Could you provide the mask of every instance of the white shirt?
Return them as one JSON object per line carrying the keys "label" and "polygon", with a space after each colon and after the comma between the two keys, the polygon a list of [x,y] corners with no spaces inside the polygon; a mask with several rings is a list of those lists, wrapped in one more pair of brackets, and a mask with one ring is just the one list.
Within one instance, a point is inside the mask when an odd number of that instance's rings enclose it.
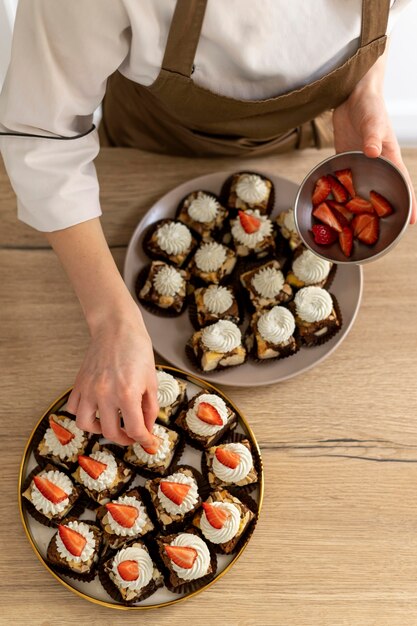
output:
{"label": "white shirt", "polygon": [[[0,131],[37,134],[53,137],[73,137],[91,129],[93,113],[104,96],[107,77],[117,69],[127,78],[144,85],[150,85],[159,74],[176,0],[19,0],[9,68],[0,98]],[[210,90],[235,98],[256,100],[278,95],[316,80],[342,63],[358,48],[361,25],[361,0],[209,0],[196,53],[193,81]],[[99,190],[93,161],[99,150],[98,137],[96,130],[86,136],[69,140],[23,137],[0,137],[0,147],[9,176],[18,199],[18,218],[39,230],[50,231],[62,229],[100,215]],[[395,16],[409,0],[391,0],[390,27]]]}

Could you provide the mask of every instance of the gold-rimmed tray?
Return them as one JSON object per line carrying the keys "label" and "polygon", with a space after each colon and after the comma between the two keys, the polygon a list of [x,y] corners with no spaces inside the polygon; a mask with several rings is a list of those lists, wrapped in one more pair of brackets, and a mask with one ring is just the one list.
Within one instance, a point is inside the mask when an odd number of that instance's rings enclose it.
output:
{"label": "gold-rimmed tray", "polygon": [[[18,496],[20,515],[25,532],[36,555],[52,576],[68,589],[84,599],[109,608],[127,610],[143,610],[167,606],[181,602],[207,589],[222,577],[236,562],[250,541],[251,532],[235,554],[230,556],[218,555],[218,566],[215,578],[197,591],[181,594],[174,594],[164,587],[148,598],[132,606],[126,606],[113,600],[103,588],[97,575],[92,582],[77,581],[55,571],[48,563],[45,558],[48,544],[56,529],[46,527],[34,519],[28,512],[21,494],[23,485],[27,477],[37,464],[34,451],[38,428],[46,416],[59,410],[64,410],[71,390],[70,388],[51,404],[34,428],[25,447],[19,473]],[[207,388],[219,395],[231,406],[238,416],[238,425],[234,432],[245,434],[250,441],[259,466],[259,482],[256,488],[250,495],[257,504],[258,508],[255,521],[256,526],[261,510],[264,490],[264,479],[262,462],[259,447],[251,427],[239,409],[228,396],[214,386],[199,378],[172,367],[157,366],[186,382],[188,398],[192,397],[203,388]],[[190,465],[200,471],[201,465],[202,453],[187,444],[178,463]],[[79,519],[91,518],[94,513],[87,508]],[[146,480],[137,474],[133,485],[143,485]]]}

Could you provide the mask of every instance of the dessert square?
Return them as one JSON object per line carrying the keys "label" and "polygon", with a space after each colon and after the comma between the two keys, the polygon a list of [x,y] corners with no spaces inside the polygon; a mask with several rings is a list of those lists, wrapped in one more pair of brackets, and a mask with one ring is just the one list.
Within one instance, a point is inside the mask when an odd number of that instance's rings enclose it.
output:
{"label": "dessert square", "polygon": [[241,274],[241,283],[246,290],[255,309],[265,309],[281,303],[285,303],[292,299],[293,293],[291,286],[286,282],[279,263],[277,260],[272,260],[248,271]]}
{"label": "dessert square", "polygon": [[181,202],[177,210],[177,219],[199,234],[203,240],[210,238],[216,230],[220,229],[226,216],[227,212],[216,195],[211,192],[199,190],[187,195]]}
{"label": "dessert square", "polygon": [[207,478],[211,487],[215,489],[219,487],[242,487],[256,483],[258,480],[258,475],[255,466],[250,444],[246,438],[239,442],[234,442],[226,443],[211,447],[205,452],[205,457],[207,468]]}
{"label": "dessert square", "polygon": [[291,305],[291,308],[295,317],[295,321],[302,344],[306,346],[312,346],[321,344],[333,337],[340,329],[342,325],[342,321],[338,309],[336,301],[329,292],[322,288],[313,286],[303,288],[298,291]]}
{"label": "dessert square", "polygon": [[255,515],[243,502],[224,489],[220,489],[213,492],[202,505],[202,507],[196,513],[193,520],[193,524],[202,532],[204,539],[213,544],[223,553],[228,554],[232,553],[235,549],[239,541],[244,535],[248,529]]}
{"label": "dessert square", "polygon": [[85,452],[91,440],[91,435],[77,427],[75,419],[67,414],[61,413],[56,414],[50,414],[48,419],[49,425],[37,447],[36,454],[38,460],[49,461],[70,471],[77,461],[79,455]]}
{"label": "dessert square", "polygon": [[158,387],[157,394],[157,399],[159,406],[157,420],[167,426],[173,419],[182,405],[186,400],[186,394],[187,386],[186,382],[175,377],[171,374],[162,370],[158,370],[156,371]]}
{"label": "dessert square", "polygon": [[246,349],[242,344],[242,337],[241,332],[238,326],[232,322],[225,320],[221,320],[193,334],[188,345],[196,361],[199,368],[204,372],[218,370],[239,365],[245,362],[246,358]]}
{"label": "dessert square", "polygon": [[218,284],[226,277],[230,275],[235,267],[237,258],[235,252],[230,248],[220,243],[212,241],[202,243],[196,251],[190,263],[190,270],[192,275],[204,282],[209,284],[213,283]]}
{"label": "dessert square", "polygon": [[103,532],[103,539],[106,546],[112,549],[117,549],[123,546],[128,542],[141,537],[154,530],[154,526],[148,514],[147,509],[142,496],[138,488],[134,488],[115,499],[98,508],[96,515]]}
{"label": "dessert square", "polygon": [[143,245],[145,251],[151,258],[168,262],[178,267],[182,266],[192,252],[197,242],[196,238],[192,234],[190,230],[186,225],[179,221],[170,219],[164,219],[158,221],[151,225],[145,236]]}
{"label": "dessert square", "polygon": [[288,242],[291,250],[296,250],[301,244],[302,246],[302,241],[296,227],[294,219],[294,211],[291,207],[289,210],[283,211],[277,216],[276,221],[279,228],[281,234]]}
{"label": "dessert square", "polygon": [[47,561],[56,568],[68,575],[80,580],[91,581],[94,577],[97,564],[99,560],[102,537],[101,532],[95,523],[85,520],[71,519],[59,525],[58,530],[51,539],[47,549]]}
{"label": "dessert square", "polygon": [[137,441],[133,445],[125,447],[124,460],[139,469],[143,469],[156,474],[165,474],[169,469],[175,455],[176,450],[180,442],[180,437],[178,433],[162,425],[155,424],[153,428],[152,432],[159,440],[159,446],[154,448],[145,448]]}
{"label": "dessert square", "polygon": [[189,439],[200,448],[207,448],[217,441],[231,428],[236,424],[237,419],[236,415],[219,395],[212,393],[208,390],[203,390],[190,400],[187,408],[183,409],[176,420],[177,426],[183,430]]}
{"label": "dessert square", "polygon": [[22,494],[28,503],[28,510],[31,515],[41,523],[48,526],[56,525],[62,521],[70,512],[82,494],[81,488],[74,484],[70,477],[53,465],[48,464],[43,468],[37,467],[28,478],[29,483]]}
{"label": "dessert square", "polygon": [[92,448],[92,452],[88,455],[81,455],[78,460],[78,466],[72,475],[76,481],[90,498],[99,504],[104,504],[130,483],[134,476],[133,471],[122,461],[117,458],[109,449],[96,443]]}
{"label": "dessert square", "polygon": [[263,215],[257,210],[248,210],[244,211],[239,211],[238,217],[231,221],[231,230],[232,240],[236,250],[236,254],[240,257],[254,256],[257,258],[262,258],[274,253],[276,248],[274,231],[272,222],[267,216]]}
{"label": "dessert square", "polygon": [[206,287],[197,288],[194,292],[196,311],[197,323],[200,328],[220,320],[221,319],[227,320],[239,324],[240,322],[240,315],[239,306],[234,292],[231,287],[213,284]]}
{"label": "dessert square", "polygon": [[128,605],[138,602],[147,598],[157,591],[164,583],[162,575],[154,563],[145,544],[141,541],[136,541],[130,545],[120,549],[109,559],[104,562],[100,569],[100,579],[105,589],[113,599]]}
{"label": "dessert square", "polygon": [[254,172],[241,172],[233,175],[227,179],[223,189],[226,196],[227,206],[232,209],[245,211],[249,209],[257,209],[262,215],[266,215],[270,214],[273,208],[274,200],[274,187],[272,181],[266,177]]}
{"label": "dessert square", "polygon": [[319,257],[309,250],[303,247],[299,247],[295,253],[291,268],[286,279],[289,284],[295,288],[299,289],[308,286],[314,286],[323,287],[328,283],[329,277],[333,264],[326,260]]}
{"label": "dessert square", "polygon": [[246,345],[248,350],[255,359],[262,360],[284,358],[297,352],[299,348],[296,340],[294,334],[296,327],[293,314],[286,307],[280,306],[276,306],[269,310],[257,312],[252,316],[246,337]]}
{"label": "dessert square", "polygon": [[189,273],[184,270],[178,269],[162,261],[153,261],[145,272],[140,272],[136,285],[136,293],[139,301],[146,306],[155,308],[160,311],[175,314],[180,314],[184,309],[186,305],[187,287],[187,283],[189,279]]}

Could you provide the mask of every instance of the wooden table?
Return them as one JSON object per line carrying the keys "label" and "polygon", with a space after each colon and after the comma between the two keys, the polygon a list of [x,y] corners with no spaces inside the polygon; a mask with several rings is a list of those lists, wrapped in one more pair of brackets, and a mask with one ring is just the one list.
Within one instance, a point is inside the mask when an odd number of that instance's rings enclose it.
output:
{"label": "wooden table", "polygon": [[[359,317],[347,339],[330,359],[300,377],[278,385],[251,390],[228,388],[228,392],[249,419],[262,449],[266,473],[266,490],[262,517],[250,545],[236,566],[208,591],[180,605],[155,612],[120,613],[87,603],[60,586],[39,563],[30,547],[20,523],[16,493],[18,469],[24,446],[33,426],[50,402],[72,383],[89,340],[79,306],[52,251],[45,244],[43,236],[16,221],[14,197],[2,168],[0,172],[1,368],[1,425],[3,478],[1,482],[0,515],[0,624],[59,625],[146,624],[180,626],[184,624],[262,626],[417,625],[417,322],[417,226],[409,230],[394,252],[365,268],[365,289]],[[299,182],[311,167],[331,152],[308,151],[254,160],[197,160],[151,155],[132,150],[104,149],[96,161],[102,189],[103,225],[116,260],[121,268],[129,238],[140,217],[159,196],[189,178],[224,169],[258,168]],[[417,183],[417,149],[403,152],[413,180]]]}

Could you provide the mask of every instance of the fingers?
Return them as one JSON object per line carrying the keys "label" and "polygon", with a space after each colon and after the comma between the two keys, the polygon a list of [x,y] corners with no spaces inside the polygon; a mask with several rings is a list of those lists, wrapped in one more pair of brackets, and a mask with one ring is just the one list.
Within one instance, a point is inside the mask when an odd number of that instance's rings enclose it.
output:
{"label": "fingers", "polygon": [[145,393],[142,398],[142,410],[143,414],[144,422],[148,431],[152,432],[153,427],[157,417],[159,409],[159,406],[157,400],[156,391],[148,389]]}
{"label": "fingers", "polygon": [[105,438],[115,443],[122,445],[130,445],[134,443],[134,440],[128,436],[121,426],[120,421],[121,418],[119,413],[119,409],[113,405],[104,401],[100,401],[99,408],[101,431]]}
{"label": "fingers", "polygon": [[102,432],[100,422],[96,418],[96,412],[97,408],[95,403],[81,397],[79,404],[75,413],[76,415],[76,425],[81,429],[95,434],[99,434]]}
{"label": "fingers", "polygon": [[140,396],[137,395],[130,392],[124,393],[124,398],[120,408],[122,413],[126,432],[132,439],[138,442],[145,447],[152,447],[156,442],[157,438],[153,436],[145,424],[142,409]]}
{"label": "fingers", "polygon": [[381,155],[382,149],[383,138],[385,130],[384,120],[378,115],[372,115],[364,119],[362,125],[363,149],[364,154],[371,158],[375,158]]}
{"label": "fingers", "polygon": [[78,414],[77,413],[78,408],[81,396],[80,392],[74,387],[70,394],[69,398],[68,398],[66,410],[74,415]]}

